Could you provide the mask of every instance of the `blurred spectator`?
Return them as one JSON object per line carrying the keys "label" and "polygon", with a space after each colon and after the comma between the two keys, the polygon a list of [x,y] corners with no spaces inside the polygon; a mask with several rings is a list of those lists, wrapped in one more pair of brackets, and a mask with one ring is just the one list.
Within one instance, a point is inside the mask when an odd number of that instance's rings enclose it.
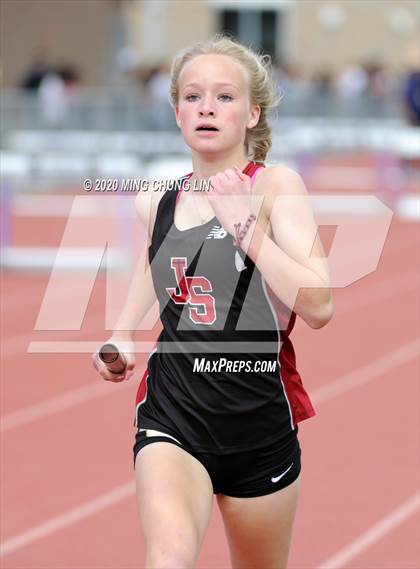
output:
{"label": "blurred spectator", "polygon": [[367,85],[367,93],[370,97],[382,99],[387,93],[388,89],[388,84],[386,75],[385,70],[382,64],[378,62],[374,61],[367,61],[364,65],[364,69],[367,75],[368,82]]}
{"label": "blurred spectator", "polygon": [[161,65],[156,68],[152,70],[147,82],[148,93],[152,101],[156,101],[160,103],[168,102],[170,83],[170,78],[169,69],[166,63],[162,63]]}
{"label": "blurred spectator", "polygon": [[368,84],[368,75],[363,67],[356,63],[347,66],[342,70],[337,79],[336,86],[339,95],[347,98],[347,97],[351,98],[355,96],[359,96],[366,92]]}
{"label": "blurred spectator", "polygon": [[38,90],[38,97],[39,109],[41,117],[48,126],[55,127],[59,126],[63,122],[66,115],[68,104],[67,106],[66,88],[64,80],[55,72],[50,72],[45,75],[40,83]]}
{"label": "blurred spectator", "polygon": [[118,51],[115,58],[116,67],[121,73],[125,73],[129,74],[140,66],[142,59],[140,54],[138,50],[128,45],[126,45],[121,48]]}
{"label": "blurred spectator", "polygon": [[346,66],[339,74],[336,81],[336,91],[339,97],[338,106],[341,112],[348,116],[370,116],[374,117],[385,116],[390,112],[388,97],[391,93],[392,86],[387,76],[385,69],[382,64],[373,59],[361,63],[354,62]]}
{"label": "blurred spectator", "polygon": [[67,90],[72,90],[76,88],[80,85],[81,81],[81,77],[79,72],[73,65],[69,64],[65,64],[56,68],[56,73],[64,82]]}
{"label": "blurred spectator", "polygon": [[333,81],[333,75],[327,70],[320,70],[315,72],[312,79],[313,92],[318,95],[322,96],[326,96],[330,95],[333,91],[334,84]]}
{"label": "blurred spectator", "polygon": [[273,78],[279,90],[283,94],[288,92],[291,87],[292,78],[289,75],[288,63],[283,62],[272,59]]}
{"label": "blurred spectator", "polygon": [[273,61],[273,71],[275,80],[279,83],[280,88],[283,93],[289,93],[294,94],[306,92],[308,88],[308,80],[304,75],[301,69],[296,65],[290,62],[278,61]]}
{"label": "blurred spectator", "polygon": [[130,46],[126,45],[118,50],[115,57],[115,71],[113,79],[113,85],[118,86],[129,87],[137,85],[142,82],[141,74],[142,72],[142,63],[143,63],[141,55],[138,50]]}
{"label": "blurred spectator", "polygon": [[[409,48],[405,55],[405,75],[402,81],[400,94],[404,117],[409,124],[414,127],[420,127],[420,46],[414,45]],[[411,154],[406,155],[401,158],[401,163],[406,179],[407,186],[413,187],[415,192],[418,192],[419,184],[420,160],[418,153],[418,133],[417,138],[416,150]]]}
{"label": "blurred spectator", "polygon": [[51,70],[50,65],[48,61],[49,59],[44,49],[40,49],[35,55],[32,61],[27,70],[24,74],[20,84],[21,88],[30,91],[36,91],[39,87],[43,79]]}
{"label": "blurred spectator", "polygon": [[327,69],[319,69],[312,74],[310,94],[308,98],[308,106],[307,115],[316,116],[329,116],[334,115],[335,111],[336,95],[334,87],[334,77],[331,71]]}
{"label": "blurred spectator", "polygon": [[74,96],[80,83],[80,76],[75,67],[69,64],[64,64],[49,72],[45,75],[40,83],[38,90],[38,101],[41,117],[47,126],[54,127],[62,126],[68,114]]}
{"label": "blurred spectator", "polygon": [[283,115],[285,107],[290,115],[299,115],[303,104],[305,106],[305,101],[310,93],[311,87],[310,80],[304,74],[301,68],[297,65],[291,62],[281,61],[273,61],[273,78],[277,85],[277,90],[281,97],[280,105],[273,113],[273,115],[279,117]]}
{"label": "blurred spectator", "polygon": [[414,126],[420,126],[420,50],[416,45],[412,49],[407,52],[405,60],[406,64],[406,75],[403,80],[402,89],[402,99],[405,116],[409,123]]}
{"label": "blurred spectator", "polygon": [[147,95],[148,101],[153,110],[149,115],[152,127],[164,130],[168,128],[168,124],[174,121],[172,108],[170,107],[169,100],[170,78],[170,68],[166,62],[162,62],[159,66],[153,69],[150,74],[146,83]]}

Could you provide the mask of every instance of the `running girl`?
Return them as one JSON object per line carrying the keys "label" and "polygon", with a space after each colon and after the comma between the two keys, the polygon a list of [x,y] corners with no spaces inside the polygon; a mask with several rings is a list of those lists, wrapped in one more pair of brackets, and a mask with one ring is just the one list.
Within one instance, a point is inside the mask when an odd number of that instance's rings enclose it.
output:
{"label": "running girl", "polygon": [[[163,327],[139,386],[136,402],[136,435],[134,459],[139,514],[144,534],[147,568],[194,568],[210,517],[215,493],[224,522],[233,568],[277,569],[286,568],[300,485],[301,453],[298,437],[298,423],[316,414],[296,368],[294,349],[289,336],[298,315],[313,329],[323,327],[332,317],[332,301],[327,264],[302,179],[295,171],[282,165],[264,166],[272,141],[266,113],[277,103],[267,58],[221,34],[186,49],[174,59],[171,71],[171,102],[179,128],[191,152],[193,170],[172,191],[139,193],[136,199],[137,212],[148,230],[149,243],[140,259],[123,310],[110,341],[125,353],[128,364],[125,374],[110,374],[94,353],[95,364],[104,379],[119,382],[130,376],[134,367],[133,332],[157,298]],[[211,191],[189,192],[187,183],[197,185],[211,181]]]}

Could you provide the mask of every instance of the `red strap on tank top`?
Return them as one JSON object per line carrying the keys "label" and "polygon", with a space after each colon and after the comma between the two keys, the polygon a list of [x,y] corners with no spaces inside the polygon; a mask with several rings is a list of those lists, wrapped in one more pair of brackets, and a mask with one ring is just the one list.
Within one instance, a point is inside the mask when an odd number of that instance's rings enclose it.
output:
{"label": "red strap on tank top", "polygon": [[[266,167],[260,163],[250,161],[247,165],[243,171],[243,173],[251,177],[251,186],[254,183],[257,173]],[[176,196],[176,202],[177,202],[184,188],[185,181],[189,180],[193,174],[193,172],[191,172],[185,176],[185,180]]]}

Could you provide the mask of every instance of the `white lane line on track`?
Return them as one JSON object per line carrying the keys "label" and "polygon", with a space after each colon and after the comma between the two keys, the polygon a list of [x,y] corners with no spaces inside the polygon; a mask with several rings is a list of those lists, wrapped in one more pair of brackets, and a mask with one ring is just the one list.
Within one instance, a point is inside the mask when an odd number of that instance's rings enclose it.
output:
{"label": "white lane line on track", "polygon": [[[109,496],[119,495],[118,491],[123,488],[127,489],[131,483],[127,483],[77,508],[67,512],[5,541],[0,547],[1,555],[13,552],[30,543],[48,535],[87,516],[95,514],[96,512],[125,498],[128,494],[122,493],[119,498],[115,497],[110,501]],[[353,388],[362,385],[385,371],[389,371],[389,366],[396,367],[411,359],[417,350],[418,339],[397,349],[387,357],[377,359],[378,365],[372,364],[356,372],[347,375],[332,384],[337,384],[338,388],[333,388],[325,392],[328,386],[317,391],[316,401],[318,404],[339,396]],[[363,374],[363,381],[352,381],[351,377]],[[333,569],[338,569],[335,565]]]}
{"label": "white lane line on track", "polygon": [[383,518],[369,529],[353,541],[316,567],[316,569],[340,569],[350,562],[349,561],[380,540],[387,534],[403,523],[406,519],[413,515],[420,507],[420,493],[417,492],[392,512]]}
{"label": "white lane line on track", "polygon": [[0,547],[0,558],[8,555],[46,536],[86,518],[119,502],[135,493],[135,482],[131,482],[120,485],[96,498],[70,510],[58,516],[51,518],[45,522],[3,542]]}
{"label": "white lane line on track", "polygon": [[[68,391],[62,394],[45,400],[37,404],[29,406],[3,416],[0,420],[0,432],[5,432],[12,429],[63,411],[81,403],[88,401],[95,398],[105,396],[115,392],[109,382],[98,379],[96,383],[83,386],[79,388]],[[130,381],[124,381],[118,386],[118,390],[125,388],[130,387],[132,382]]]}
{"label": "white lane line on track", "polygon": [[[332,398],[361,384],[365,383],[386,372],[415,358],[419,350],[419,338],[376,360],[345,375],[312,392],[311,398],[315,404]],[[81,387],[51,398],[37,404],[23,408],[11,413],[4,415],[0,422],[0,432],[4,432],[50,415],[54,414],[78,404],[91,399],[113,393],[109,386],[100,383]],[[121,382],[126,387],[131,385],[131,381]]]}
{"label": "white lane line on track", "polygon": [[[13,336],[9,338],[2,340],[1,345],[2,358],[17,355],[26,355],[31,342],[37,342],[34,338],[38,332],[45,333],[45,331],[39,331],[35,330],[31,333],[27,333]],[[89,326],[92,327],[102,326],[104,321],[104,314],[99,314],[89,319]],[[103,330],[104,334],[106,332],[111,333],[111,330]],[[54,330],[50,333],[53,334]],[[99,346],[100,341],[98,343]]]}
{"label": "white lane line on track", "polygon": [[345,291],[340,291],[341,297],[335,310],[333,318],[337,318],[350,311],[353,312],[366,306],[372,306],[376,304],[387,300],[397,294],[401,294],[419,288],[419,273],[417,269],[406,273],[395,275],[388,277],[385,286],[383,282],[372,282],[362,288]]}
{"label": "white lane line on track", "polygon": [[380,376],[397,368],[415,358],[419,355],[420,338],[418,338],[406,344],[364,366],[357,369],[311,392],[311,398],[315,404],[330,400],[372,380]]}

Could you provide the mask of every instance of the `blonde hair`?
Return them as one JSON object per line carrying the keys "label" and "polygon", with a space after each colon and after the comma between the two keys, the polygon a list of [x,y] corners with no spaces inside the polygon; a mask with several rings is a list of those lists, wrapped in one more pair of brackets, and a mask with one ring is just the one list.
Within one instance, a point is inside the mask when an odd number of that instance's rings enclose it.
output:
{"label": "blonde hair", "polygon": [[264,162],[272,144],[271,129],[268,123],[268,112],[277,106],[281,99],[281,95],[276,90],[272,76],[271,55],[262,55],[224,34],[215,34],[212,38],[197,43],[179,53],[172,62],[169,101],[173,109],[178,103],[179,93],[178,84],[179,76],[184,65],[198,55],[219,54],[230,56],[242,65],[247,71],[249,76],[251,105],[258,105],[261,109],[259,120],[256,126],[246,130],[245,145],[247,157],[257,162]]}

